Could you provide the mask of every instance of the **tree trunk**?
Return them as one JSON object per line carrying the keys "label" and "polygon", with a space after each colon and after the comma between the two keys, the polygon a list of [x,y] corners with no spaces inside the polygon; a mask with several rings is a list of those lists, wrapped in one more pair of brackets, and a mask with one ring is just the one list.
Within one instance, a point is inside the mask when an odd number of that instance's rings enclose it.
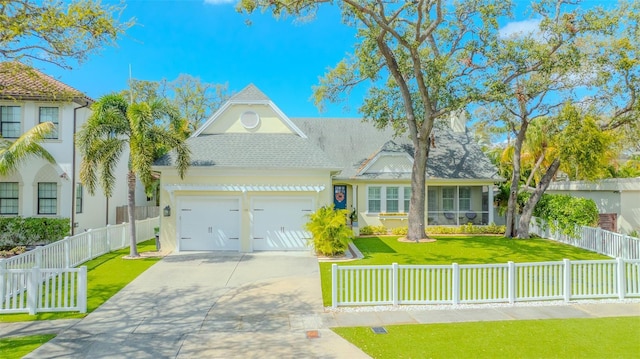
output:
{"label": "tree trunk", "polygon": [[130,257],[138,257],[136,231],[135,208],[135,196],[136,176],[133,171],[129,171],[127,176],[128,184],[128,217],[130,228]]}
{"label": "tree trunk", "polygon": [[509,196],[506,219],[506,226],[505,237],[512,238],[516,236],[515,225],[515,220],[517,212],[517,202],[520,178],[521,178],[521,153],[528,125],[528,121],[523,121],[516,137],[514,145],[513,166],[513,170]]}
{"label": "tree trunk", "polygon": [[425,204],[426,168],[430,143],[428,135],[426,138],[419,138],[415,142],[414,157],[411,180],[411,185],[412,189],[410,201],[410,206],[408,216],[408,230],[407,239],[417,241],[424,238],[427,238],[425,230]]}
{"label": "tree trunk", "polygon": [[556,158],[548,168],[545,174],[537,185],[533,193],[523,209],[518,228],[518,238],[525,239],[529,239],[529,225],[532,217],[533,211],[535,207],[548,187],[552,179],[555,175],[560,165],[560,160]]}

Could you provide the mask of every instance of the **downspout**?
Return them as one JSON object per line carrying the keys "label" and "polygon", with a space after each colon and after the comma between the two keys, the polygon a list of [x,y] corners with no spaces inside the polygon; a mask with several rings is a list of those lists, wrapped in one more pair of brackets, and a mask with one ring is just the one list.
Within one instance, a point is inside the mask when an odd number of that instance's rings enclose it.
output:
{"label": "downspout", "polygon": [[71,236],[75,235],[75,225],[76,203],[76,145],[75,143],[77,127],[77,110],[88,107],[90,102],[88,100],[84,105],[74,108],[73,119],[73,135],[72,158],[72,190],[71,197],[72,195],[71,222]]}

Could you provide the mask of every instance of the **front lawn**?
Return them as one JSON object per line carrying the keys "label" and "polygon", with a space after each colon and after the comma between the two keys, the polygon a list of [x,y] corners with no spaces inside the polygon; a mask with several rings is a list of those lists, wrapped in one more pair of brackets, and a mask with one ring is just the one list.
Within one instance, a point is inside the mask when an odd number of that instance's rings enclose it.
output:
{"label": "front lawn", "polygon": [[591,318],[488,322],[386,326],[388,334],[374,334],[370,327],[356,327],[334,328],[333,330],[375,359],[395,358],[628,358],[637,357],[640,352],[640,341],[637,336],[640,331],[640,317],[621,317],[619,318]]}
{"label": "front lawn", "polygon": [[37,335],[14,338],[6,338],[0,339],[0,353],[2,353],[2,358],[6,359],[21,358],[28,354],[43,344],[55,337],[55,334],[46,334],[42,335]]}
{"label": "front lawn", "polygon": [[[511,261],[518,263],[527,262],[558,261],[565,259],[578,260],[607,259],[611,258],[596,253],[544,239],[530,239],[524,240],[512,239],[496,236],[436,236],[437,241],[429,243],[414,243],[398,242],[398,236],[385,236],[381,237],[362,237],[355,239],[354,243],[364,255],[363,259],[347,262],[339,262],[338,265],[388,265],[393,263],[404,264],[450,264],[454,263],[465,264],[504,263]],[[321,262],[320,266],[323,297],[324,306],[331,305],[331,262]]]}

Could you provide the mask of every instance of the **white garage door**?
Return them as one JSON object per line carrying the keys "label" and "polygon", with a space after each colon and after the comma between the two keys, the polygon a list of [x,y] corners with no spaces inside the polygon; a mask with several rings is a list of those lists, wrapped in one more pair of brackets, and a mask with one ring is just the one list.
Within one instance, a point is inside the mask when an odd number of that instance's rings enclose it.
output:
{"label": "white garage door", "polygon": [[308,239],[311,235],[303,228],[308,219],[308,215],[313,212],[313,201],[309,198],[260,198],[254,199],[252,208],[253,218],[253,250],[309,250]]}
{"label": "white garage door", "polygon": [[235,198],[221,198],[202,197],[198,198],[183,198],[179,203],[180,228],[179,239],[179,247],[180,251],[201,250],[239,250],[240,246],[239,236],[240,232],[240,221],[239,200]]}

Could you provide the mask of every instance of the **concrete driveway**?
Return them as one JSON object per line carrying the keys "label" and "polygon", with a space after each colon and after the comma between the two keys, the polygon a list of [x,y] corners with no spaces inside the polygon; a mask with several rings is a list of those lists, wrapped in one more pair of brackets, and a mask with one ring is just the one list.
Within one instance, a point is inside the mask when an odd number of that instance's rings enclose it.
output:
{"label": "concrete driveway", "polygon": [[245,254],[215,252],[179,254],[168,256],[148,270],[91,314],[27,356],[27,358],[313,358],[368,358],[361,351],[329,330],[324,322],[332,320],[330,314],[323,313],[318,262],[309,252],[272,252]]}

